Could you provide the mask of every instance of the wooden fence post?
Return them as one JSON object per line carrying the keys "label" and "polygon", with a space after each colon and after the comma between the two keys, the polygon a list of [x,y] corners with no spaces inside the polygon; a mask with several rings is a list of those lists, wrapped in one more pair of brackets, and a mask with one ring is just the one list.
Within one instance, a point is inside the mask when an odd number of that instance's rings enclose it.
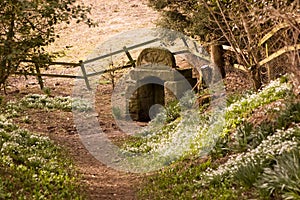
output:
{"label": "wooden fence post", "polygon": [[184,44],[188,49],[189,47],[189,46],[185,38],[183,37],[181,38]]}
{"label": "wooden fence post", "polygon": [[130,65],[131,63],[134,68],[135,66],[135,62],[131,55],[130,54],[126,46],[124,46],[123,49],[125,52],[130,62]]}
{"label": "wooden fence post", "polygon": [[83,77],[85,81],[86,86],[88,90],[92,90],[91,89],[87,75],[84,65],[83,61],[81,60],[79,61]]}
{"label": "wooden fence post", "polygon": [[[268,81],[269,83],[272,79],[271,74],[271,68],[269,64],[267,63],[266,62],[267,73],[268,79]],[[266,58],[270,57],[269,56],[268,45],[267,43],[265,44],[266,50]]]}

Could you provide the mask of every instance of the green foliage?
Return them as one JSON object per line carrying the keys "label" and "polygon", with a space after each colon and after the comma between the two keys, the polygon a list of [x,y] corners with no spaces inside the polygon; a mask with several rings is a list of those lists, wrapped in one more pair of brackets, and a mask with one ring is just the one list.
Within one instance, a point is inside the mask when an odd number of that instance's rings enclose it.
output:
{"label": "green foliage", "polygon": [[[158,114],[156,118],[150,122],[149,126],[140,135],[137,143],[133,142],[125,143],[124,148],[125,152],[136,153],[146,152],[162,154],[169,152],[172,154],[179,154],[188,155],[192,154],[197,155],[202,154],[208,151],[211,153],[212,157],[216,159],[224,156],[230,152],[230,150],[235,149],[235,152],[240,152],[257,147],[260,143],[270,133],[257,131],[253,134],[249,127],[241,126],[251,116],[252,112],[260,106],[266,105],[284,97],[291,95],[291,89],[290,85],[286,83],[281,83],[277,80],[271,83],[261,91],[247,95],[233,103],[225,109],[225,115],[221,112],[217,113],[206,112],[202,113],[195,109],[187,109],[194,104],[179,102],[179,104],[170,104],[166,109],[167,111]],[[235,143],[229,145],[231,138],[229,134],[236,131],[235,138]],[[180,117],[173,121],[177,115],[180,110]],[[193,102],[192,98],[186,98]],[[166,112],[170,113],[167,118]],[[238,131],[234,130],[238,127]],[[226,121],[224,123],[224,116]],[[214,145],[213,149],[210,148]]]}
{"label": "green foliage", "polygon": [[300,102],[292,102],[287,105],[287,109],[283,111],[281,115],[279,117],[276,122],[276,126],[279,128],[285,128],[289,127],[292,123],[299,123],[300,121]]}
{"label": "green foliage", "polygon": [[0,149],[1,153],[0,162],[0,198],[3,199],[82,199],[79,188],[77,174],[70,160],[65,155],[67,154],[61,148],[57,146],[46,137],[31,133],[14,125],[2,115],[0,115],[0,124],[1,128],[0,133]]}
{"label": "green foliage", "polygon": [[[230,149],[235,152],[242,152],[247,150],[256,148],[263,140],[267,138],[267,136],[271,135],[278,129],[286,129],[293,124],[300,122],[299,116],[300,118],[300,102],[296,102],[290,101],[292,102],[287,102],[286,108],[282,110],[272,117],[276,117],[276,121],[271,121],[267,120],[262,122],[258,126],[254,127],[251,123],[244,122],[237,127],[230,145]],[[226,142],[229,143],[228,139]]]}
{"label": "green foliage", "polygon": [[227,107],[225,116],[226,120],[226,126],[223,132],[226,134],[232,129],[234,129],[250,116],[254,110],[262,106],[269,104],[282,98],[287,98],[292,96],[291,87],[290,83],[281,83],[279,79],[272,81],[265,87],[261,90],[256,93],[249,94]]}
{"label": "green foliage", "polygon": [[[261,72],[261,61],[268,56],[265,52],[277,52],[281,47],[299,44],[299,29],[293,24],[298,24],[299,13],[297,12],[299,5],[294,1],[285,1],[263,0],[257,1],[253,0],[245,1],[221,0],[203,0],[199,1],[193,0],[180,1],[176,0],[148,0],[150,5],[154,8],[160,11],[162,17],[158,24],[164,27],[176,30],[197,39],[202,43],[213,46],[218,45],[228,45],[233,48],[234,60],[239,64],[244,66],[249,75],[249,79],[253,82],[254,89],[257,90],[262,87]],[[266,36],[266,31],[276,27],[283,22],[289,25],[272,34],[262,45],[261,41]],[[289,67],[290,71],[295,72],[299,68],[297,67]],[[294,57],[290,56],[292,60],[297,59],[299,55],[296,52]],[[222,57],[223,53],[221,48],[219,57]],[[289,33],[285,33],[288,29]]]}
{"label": "green foliage", "polygon": [[22,121],[25,123],[30,124],[30,120],[28,116],[26,116],[22,118]]}
{"label": "green foliage", "polygon": [[237,128],[237,129],[234,140],[233,149],[238,149],[238,151],[242,152],[248,149],[253,149],[248,147],[249,144],[254,138],[255,137],[252,130],[253,130],[253,125],[249,123],[245,122],[244,124],[238,127]]}
{"label": "green foliage", "polygon": [[44,94],[48,96],[52,95],[51,94],[51,88],[47,87],[44,87],[43,90]]}
{"label": "green foliage", "polygon": [[19,69],[23,60],[32,60],[35,64],[22,64],[22,71],[32,71],[47,64],[54,56],[45,51],[44,47],[54,42],[59,35],[56,34],[55,29],[56,25],[62,23],[70,23],[72,19],[77,20],[77,23],[84,22],[90,26],[95,25],[88,17],[91,8],[77,3],[76,0],[49,0],[45,1],[37,0],[36,1],[26,0],[21,1],[17,0],[3,0],[0,5],[0,30],[2,30],[0,37],[0,87],[4,84],[9,75]]}
{"label": "green foliage", "polygon": [[203,6],[199,6],[199,2],[195,1],[178,1],[174,0],[170,1],[162,0],[148,0],[149,5],[161,12],[162,18],[159,24],[164,27],[168,28],[182,32],[186,34],[190,34],[200,36],[203,40],[209,32],[208,29],[212,24],[207,20],[209,13]]}
{"label": "green foliage", "polygon": [[12,106],[18,107],[20,107],[15,109],[19,109],[23,107],[30,108],[51,109],[56,109],[68,111],[71,111],[72,109],[80,111],[88,111],[92,109],[91,105],[88,103],[79,99],[73,99],[69,97],[61,97],[59,96],[55,97],[51,97],[47,95],[31,94],[30,94],[21,99],[19,105],[12,103]]}
{"label": "green foliage", "polygon": [[299,148],[288,152],[286,152],[277,158],[275,159],[276,163],[273,167],[265,168],[261,178],[258,184],[257,183],[258,187],[268,191],[271,196],[273,193],[278,192],[282,194],[283,199],[300,199],[300,157]]}
{"label": "green foliage", "polygon": [[232,136],[232,141],[228,141],[226,142],[230,142],[230,150],[236,153],[238,152],[242,152],[256,148],[261,142],[267,138],[267,136],[271,135],[276,131],[274,130],[278,129],[269,122],[264,122],[257,127],[254,127],[251,123],[245,122],[243,124],[239,125],[236,129],[235,133]]}
{"label": "green foliage", "polygon": [[[226,99],[227,107],[228,107],[232,104],[238,101],[244,97],[246,94],[247,96],[247,93],[243,94],[236,93],[228,95],[227,95]],[[248,93],[250,93],[249,91]]]}
{"label": "green foliage", "polygon": [[243,166],[238,169],[234,176],[233,181],[239,183],[237,184],[244,186],[242,187],[250,188],[256,183],[263,170],[263,166],[260,165],[255,163],[250,163],[247,165]]}
{"label": "green foliage", "polygon": [[214,148],[211,150],[210,154],[214,160],[215,160],[222,157],[226,156],[229,152],[230,150],[228,144],[229,138],[226,136],[222,137],[219,137],[215,145],[214,144]]}
{"label": "green foliage", "polygon": [[124,144],[123,147],[124,152],[129,153],[148,153],[152,151],[156,151],[160,148],[164,148],[165,144],[168,143],[169,138],[172,137],[172,131],[175,129],[179,122],[179,120],[175,120],[175,121],[169,123],[165,125],[156,127],[158,125],[154,125],[154,127],[150,127],[149,130],[145,130]]}
{"label": "green foliage", "polygon": [[178,101],[173,101],[169,103],[166,107],[165,113],[166,117],[166,123],[169,123],[173,121],[179,117],[180,117],[180,113],[181,111],[180,106]]}
{"label": "green foliage", "polygon": [[122,115],[121,117],[121,111],[119,107],[112,107],[112,111],[113,115],[116,119],[121,119]]}
{"label": "green foliage", "polygon": [[[83,199],[83,195],[80,188],[78,175],[73,164],[67,155],[67,152],[60,147],[54,144],[48,137],[35,134],[20,128],[16,125],[12,123],[12,118],[19,117],[19,112],[25,109],[32,108],[61,109],[70,111],[72,108],[72,98],[55,97],[55,98],[44,95],[27,95],[18,102],[9,102],[1,106],[0,125],[0,150],[1,154],[0,161],[0,199]],[[26,123],[30,123],[30,117],[24,116],[21,120]]]}
{"label": "green foliage", "polygon": [[[299,150],[300,139],[299,114],[300,109],[299,102],[295,100],[291,92],[291,86],[286,82],[282,78],[272,82],[261,90],[255,93],[246,94],[232,100],[226,109],[226,122],[225,131],[221,129],[213,129],[219,132],[219,137],[215,145],[207,156],[208,160],[204,160],[197,156],[201,155],[201,140],[207,140],[205,123],[212,121],[219,123],[218,118],[216,119],[210,116],[210,109],[203,113],[197,113],[186,120],[192,124],[203,122],[197,130],[202,134],[195,134],[193,141],[195,145],[187,151],[179,161],[174,162],[156,174],[149,177],[145,185],[141,190],[141,198],[146,199],[263,199],[280,199],[285,198],[278,183],[278,187],[271,182],[267,184],[269,178],[264,178],[264,184],[275,188],[271,196],[267,192],[269,189],[258,187],[265,169],[274,169],[277,161],[273,160],[279,158],[287,153]],[[140,137],[136,151],[141,150],[146,146],[153,148],[166,145],[166,138],[170,139],[179,135],[173,134],[177,131],[183,133],[186,129],[196,131],[190,127],[194,127],[181,122],[184,120],[184,112],[181,112],[181,117],[169,124],[164,124],[157,129],[149,129],[145,137]],[[251,119],[258,108],[273,117],[254,125],[247,121]],[[293,172],[300,169],[294,166],[294,169],[285,169]],[[293,193],[289,192],[296,198],[297,192],[294,187]],[[161,132],[153,130],[166,130],[161,134],[156,134]],[[199,116],[200,120],[195,120],[195,116]],[[154,141],[156,146],[151,146]],[[296,175],[291,179],[296,179],[297,172]],[[281,102],[284,97],[285,101]]]}
{"label": "green foliage", "polygon": [[[162,14],[162,18],[159,24],[165,27],[183,32],[186,34],[196,37],[200,37],[202,41],[210,41],[218,38],[219,42],[229,42],[222,32],[217,24],[217,22],[229,33],[228,27],[232,32],[233,34],[237,35],[241,38],[246,35],[241,19],[238,24],[233,22],[235,16],[239,16],[248,15],[248,17],[256,17],[249,14],[249,10],[257,10],[257,12],[266,5],[274,8],[279,7],[289,6],[291,2],[280,1],[281,3],[269,0],[263,2],[250,0],[251,1],[241,1],[225,0],[215,1],[217,0],[209,1],[206,0],[202,1],[196,1],[192,0],[188,1],[168,0],[148,0],[150,6],[157,10]],[[222,19],[220,7],[229,21],[227,25]],[[209,9],[210,9],[216,13],[216,19],[219,21],[214,21],[212,14]],[[268,26],[275,23],[268,18],[267,19]],[[266,26],[263,22],[260,26]],[[205,7],[206,3],[209,7]],[[266,17],[269,13],[265,13]],[[219,2],[220,8],[218,5]]]}
{"label": "green foliage", "polygon": [[196,191],[200,188],[195,184],[195,180],[199,179],[199,174],[206,169],[211,165],[210,159],[198,161],[196,157],[192,159],[183,159],[173,164],[167,168],[160,170],[156,176],[151,176],[146,178],[145,181],[147,183],[147,187],[144,187],[139,193],[140,199],[174,199],[175,196],[177,200],[178,199],[192,199],[195,191]]}
{"label": "green foliage", "polygon": [[284,152],[297,148],[298,143],[300,138],[299,137],[299,132],[300,130],[298,126],[297,128],[291,128],[285,131],[278,131],[261,142],[256,148],[246,151],[237,154],[231,155],[227,162],[220,166],[216,169],[208,169],[207,172],[203,173],[203,181],[212,182],[210,181],[221,180],[234,177],[239,170],[240,169],[253,164],[256,166],[263,166],[269,163],[272,158],[280,155]]}

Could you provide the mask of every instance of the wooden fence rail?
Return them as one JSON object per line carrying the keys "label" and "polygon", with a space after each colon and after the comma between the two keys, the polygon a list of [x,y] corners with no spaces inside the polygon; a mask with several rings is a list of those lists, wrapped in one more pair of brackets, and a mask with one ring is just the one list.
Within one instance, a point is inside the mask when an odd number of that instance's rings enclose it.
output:
{"label": "wooden fence rail", "polygon": [[[36,65],[36,72],[32,72],[28,73],[29,72],[18,71],[13,74],[16,74],[21,75],[36,76],[39,82],[41,89],[43,88],[43,82],[42,77],[50,77],[65,78],[80,79],[84,79],[86,86],[90,91],[91,89],[90,84],[88,78],[94,76],[102,74],[132,67],[135,67],[135,62],[137,61],[133,59],[129,52],[131,50],[147,45],[157,42],[161,40],[161,38],[156,38],[142,43],[127,47],[125,46],[124,45],[123,49],[119,50],[103,55],[84,61],[80,61],[77,63],[61,62],[57,62],[39,63],[38,61],[30,60],[24,60],[21,62],[28,63],[32,63]],[[102,70],[91,73],[87,73],[85,64],[86,65],[95,61],[99,60],[115,55],[119,54],[124,52],[129,60],[129,64],[115,68]],[[41,73],[39,69],[41,64],[52,65],[63,65],[67,66],[80,67],[81,69],[82,74],[81,76],[77,75],[65,74],[57,74]],[[173,52],[174,55],[189,53],[189,51],[187,50],[183,50],[181,51]],[[182,40],[185,46],[189,48],[188,44],[185,39],[186,38],[182,38]],[[199,52],[196,44],[194,40],[194,45],[196,49],[197,52]]]}

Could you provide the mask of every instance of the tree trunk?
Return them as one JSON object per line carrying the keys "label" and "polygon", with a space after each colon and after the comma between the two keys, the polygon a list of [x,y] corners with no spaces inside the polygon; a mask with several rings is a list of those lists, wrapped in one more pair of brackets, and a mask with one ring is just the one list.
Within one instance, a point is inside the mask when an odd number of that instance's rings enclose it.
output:
{"label": "tree trunk", "polygon": [[14,43],[15,29],[15,21],[16,15],[14,9],[14,7],[12,7],[12,9],[10,13],[10,21],[8,29],[8,31],[6,34],[6,40],[4,41],[3,48],[3,52],[1,56],[0,65],[0,87],[5,87],[5,84],[7,79],[12,72],[13,70],[13,62],[12,57],[13,52],[12,47]]}
{"label": "tree trunk", "polygon": [[211,58],[212,62],[218,69],[221,75],[221,76],[223,80],[226,76],[225,68],[224,55],[223,57],[224,51],[222,45],[211,45],[210,50]]}
{"label": "tree trunk", "polygon": [[255,66],[252,66],[250,71],[250,75],[253,85],[253,86],[256,91],[261,88],[262,85],[260,73],[260,67],[257,65],[253,65]]}

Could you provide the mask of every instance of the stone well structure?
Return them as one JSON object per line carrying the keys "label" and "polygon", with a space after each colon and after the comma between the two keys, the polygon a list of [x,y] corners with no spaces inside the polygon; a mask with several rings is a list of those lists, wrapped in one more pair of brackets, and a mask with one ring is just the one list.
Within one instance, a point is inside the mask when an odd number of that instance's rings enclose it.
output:
{"label": "stone well structure", "polygon": [[193,78],[192,73],[192,69],[180,69],[176,67],[175,59],[173,54],[169,50],[161,48],[147,48],[141,52],[137,60],[137,66],[132,70],[129,73],[128,79],[126,81],[126,107],[128,108],[127,113],[131,118],[132,120],[139,121],[148,121],[156,115],[160,107],[165,105],[169,102],[182,97],[185,92],[193,87],[197,83],[197,79]]}

